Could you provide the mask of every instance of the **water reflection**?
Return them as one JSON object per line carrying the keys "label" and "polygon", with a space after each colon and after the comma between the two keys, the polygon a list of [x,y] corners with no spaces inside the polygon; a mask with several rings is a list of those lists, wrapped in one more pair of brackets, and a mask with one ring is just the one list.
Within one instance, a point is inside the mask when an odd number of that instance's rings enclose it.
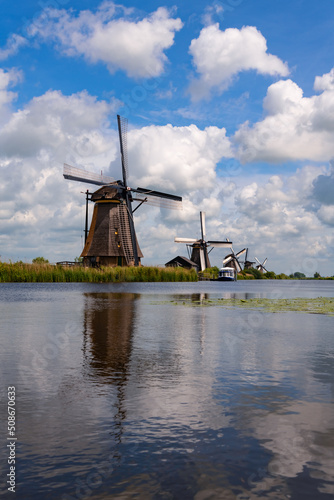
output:
{"label": "water reflection", "polygon": [[129,375],[129,370],[132,348],[133,331],[136,318],[136,303],[141,295],[128,293],[122,294],[98,293],[84,293],[84,302],[83,331],[84,340],[83,349],[85,372],[96,382],[113,386],[116,390],[115,412],[110,427],[115,445],[122,443],[123,423],[126,419],[125,393]]}
{"label": "water reflection", "polygon": [[84,316],[83,320],[84,344],[84,355],[95,376],[101,377],[101,382],[104,378],[104,383],[116,382],[121,385],[126,383],[131,353],[132,341],[134,324],[136,319],[136,301],[140,296],[137,294],[84,293]]}

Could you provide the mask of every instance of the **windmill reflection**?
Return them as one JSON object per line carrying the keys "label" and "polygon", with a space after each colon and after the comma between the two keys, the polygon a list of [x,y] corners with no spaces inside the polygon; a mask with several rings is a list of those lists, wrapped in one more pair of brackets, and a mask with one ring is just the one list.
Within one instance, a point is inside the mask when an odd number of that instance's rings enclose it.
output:
{"label": "windmill reflection", "polygon": [[93,376],[98,383],[108,384],[116,389],[116,411],[113,421],[115,428],[113,434],[117,443],[121,442],[123,431],[122,422],[126,419],[125,400],[125,394],[126,386],[129,375],[129,369],[132,346],[133,329],[135,317],[136,300],[140,294],[124,293],[85,293],[84,332],[85,332],[84,349],[85,364],[89,376]]}

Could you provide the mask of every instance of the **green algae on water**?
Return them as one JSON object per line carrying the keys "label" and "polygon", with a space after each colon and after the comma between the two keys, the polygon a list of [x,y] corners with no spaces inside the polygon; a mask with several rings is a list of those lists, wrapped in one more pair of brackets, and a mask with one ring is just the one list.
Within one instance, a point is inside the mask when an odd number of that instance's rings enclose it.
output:
{"label": "green algae on water", "polygon": [[300,298],[278,299],[263,298],[239,299],[210,299],[204,298],[200,300],[183,299],[178,301],[175,300],[168,302],[174,305],[184,305],[194,307],[209,307],[216,306],[226,308],[231,308],[236,307],[246,309],[261,309],[265,312],[277,313],[278,312],[300,312],[316,314],[334,315],[334,297],[319,297],[317,298]]}

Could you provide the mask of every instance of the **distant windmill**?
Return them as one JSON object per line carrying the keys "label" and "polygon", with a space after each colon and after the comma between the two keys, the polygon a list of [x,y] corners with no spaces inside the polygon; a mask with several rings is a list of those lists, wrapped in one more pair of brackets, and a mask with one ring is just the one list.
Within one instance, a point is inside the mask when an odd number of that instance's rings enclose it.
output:
{"label": "distant windmill", "polygon": [[188,246],[192,248],[192,251],[190,259],[197,264],[199,270],[202,271],[207,268],[211,268],[209,257],[208,246],[212,247],[210,251],[215,247],[232,248],[232,243],[228,241],[206,241],[205,214],[205,212],[200,212],[201,235],[201,239],[175,237],[174,241],[178,243],[184,243]]}
{"label": "distant windmill", "polygon": [[244,261],[244,265],[243,269],[249,269],[254,267],[252,266],[256,263],[253,261],[249,261],[248,258],[248,249],[247,247]]}
{"label": "distant windmill", "polygon": [[258,263],[258,265],[256,267],[260,272],[265,273],[263,272],[268,272],[266,268],[264,267],[268,259],[266,258],[263,262],[262,264],[257,258],[256,256],[255,258]]}
{"label": "distant windmill", "polygon": [[233,267],[238,273],[242,271],[241,261],[240,263],[239,258],[239,257],[245,253],[247,252],[247,248],[245,248],[235,254],[232,247],[232,253],[231,253],[224,258],[223,263],[223,267]]}
{"label": "distant windmill", "polygon": [[[86,227],[85,245],[81,255],[85,264],[91,265],[122,266],[138,266],[143,255],[137,241],[134,223],[133,213],[144,202],[153,205],[163,206],[169,208],[181,208],[182,199],[181,197],[144,188],[135,189],[128,186],[127,134],[127,120],[117,115],[122,171],[122,180],[115,181],[113,178],[85,171],[65,164],[63,174],[66,179],[103,186],[93,193],[86,193],[87,204],[89,199],[95,203],[89,234]],[[132,206],[133,201],[140,202],[133,211]],[[138,193],[142,198],[134,198],[132,193]]]}

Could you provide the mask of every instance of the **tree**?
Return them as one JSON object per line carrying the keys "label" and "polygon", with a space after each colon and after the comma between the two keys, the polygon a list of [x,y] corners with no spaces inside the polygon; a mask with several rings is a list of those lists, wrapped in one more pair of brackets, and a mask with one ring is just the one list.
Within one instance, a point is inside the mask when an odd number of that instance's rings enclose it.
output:
{"label": "tree", "polygon": [[265,274],[265,277],[268,279],[276,279],[276,275],[275,272],[271,271],[267,271]]}
{"label": "tree", "polygon": [[295,272],[293,276],[293,277],[297,279],[301,279],[306,277],[304,273],[299,272]]}
{"label": "tree", "polygon": [[32,263],[35,264],[48,264],[49,262],[48,260],[43,257],[37,257],[33,259],[32,258]]}
{"label": "tree", "polygon": [[249,274],[253,275],[255,279],[263,279],[263,273],[257,269],[253,268],[249,268],[245,270],[244,271],[245,274]]}
{"label": "tree", "polygon": [[317,279],[321,277],[321,275],[317,272],[314,273],[314,278]]}

